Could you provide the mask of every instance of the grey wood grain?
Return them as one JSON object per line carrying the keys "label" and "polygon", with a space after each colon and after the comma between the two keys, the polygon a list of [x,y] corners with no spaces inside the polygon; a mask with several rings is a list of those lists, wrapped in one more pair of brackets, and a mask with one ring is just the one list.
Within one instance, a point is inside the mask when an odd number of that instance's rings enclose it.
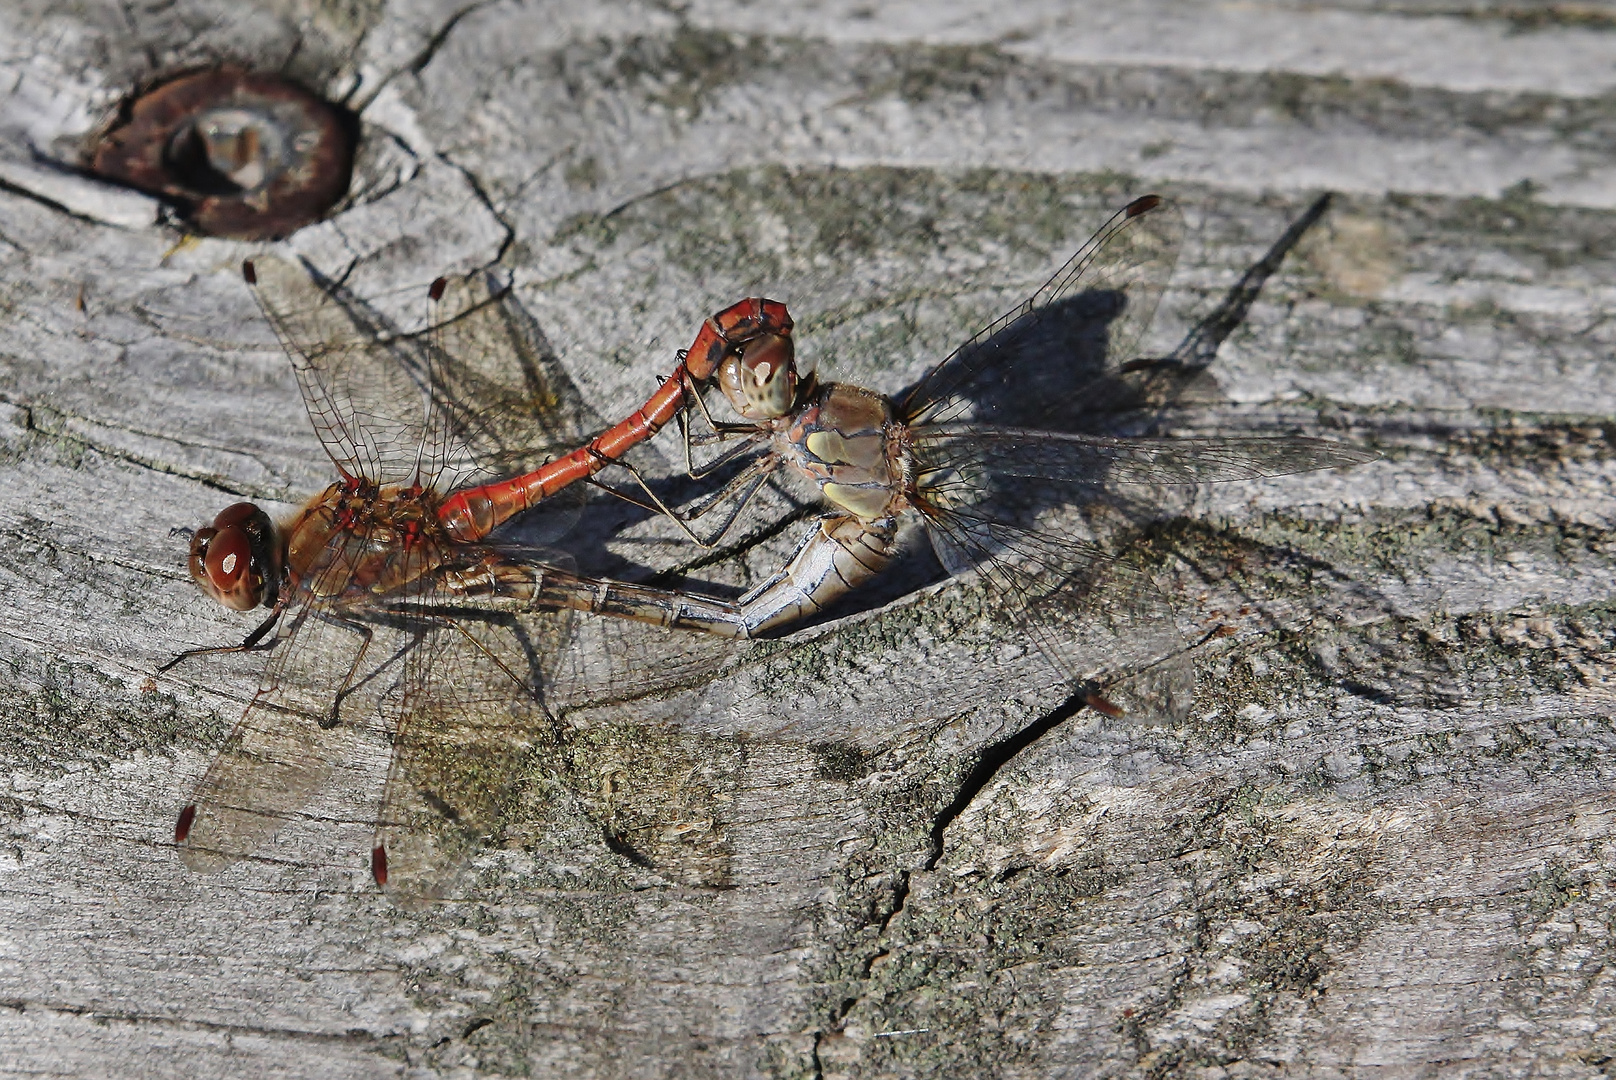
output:
{"label": "grey wood grain", "polygon": [[[0,769],[0,1074],[26,1076],[1597,1076],[1616,1058],[1616,807],[1613,561],[1616,557],[1616,15],[1604,6],[1399,3],[897,4],[47,4],[14,1],[0,8]],[[1193,227],[1150,344],[1173,349],[1326,189],[1338,192],[1207,366],[1156,419],[1169,432],[1318,433],[1375,447],[1384,458],[1361,468],[1164,496],[1148,524],[1116,537],[1156,570],[1198,648],[1199,695],[1182,724],[1063,711],[1059,682],[967,581],[926,585],[842,620],[736,652],[720,679],[565,716],[558,753],[532,763],[521,800],[452,903],[399,912],[371,887],[364,859],[387,753],[379,732],[354,731],[348,769],[262,856],[212,877],[188,874],[169,843],[175,813],[255,688],[261,660],[224,656],[154,675],[176,649],[237,639],[249,626],[194,593],[174,531],[245,497],[286,509],[328,478],[291,377],[236,275],[248,244],[178,241],[152,201],[60,171],[129,86],[168,69],[223,59],[286,68],[359,109],[368,141],[351,204],[288,245],[326,267],[363,257],[377,290],[499,263],[590,407],[614,417],[642,398],[708,313],[756,290],[790,302],[802,350],[838,376],[894,391],[1059,263],[1116,204],[1152,188],[1179,198]],[[791,550],[802,492],[784,484],[746,517],[741,542],[710,561],[643,520],[578,556],[598,570],[656,572],[717,589],[745,587]]]}

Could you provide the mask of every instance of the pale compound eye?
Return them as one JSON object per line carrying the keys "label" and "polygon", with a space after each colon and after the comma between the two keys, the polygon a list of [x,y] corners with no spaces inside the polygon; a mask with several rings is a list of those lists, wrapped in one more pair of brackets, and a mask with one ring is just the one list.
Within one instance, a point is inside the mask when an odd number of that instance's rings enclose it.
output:
{"label": "pale compound eye", "polygon": [[740,363],[742,376],[741,383],[746,407],[742,411],[751,418],[774,418],[788,414],[795,402],[797,382],[791,338],[780,335],[764,335],[744,346]]}

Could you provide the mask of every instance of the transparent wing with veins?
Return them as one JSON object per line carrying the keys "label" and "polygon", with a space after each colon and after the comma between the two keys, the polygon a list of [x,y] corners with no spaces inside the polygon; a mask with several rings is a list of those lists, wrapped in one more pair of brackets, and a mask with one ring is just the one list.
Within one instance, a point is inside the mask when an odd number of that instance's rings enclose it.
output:
{"label": "transparent wing with veins", "polygon": [[[329,605],[303,605],[283,619],[259,690],[192,795],[176,834],[188,867],[210,873],[252,853],[303,808],[353,750],[352,741],[337,727],[341,722],[368,715],[391,678],[382,673],[386,661],[368,647],[364,629],[329,613]],[[347,582],[360,544],[356,541],[327,550],[324,566],[316,571],[310,586],[316,591]]]}
{"label": "transparent wing with veins", "polygon": [[1192,484],[1251,480],[1374,461],[1376,454],[1332,441],[1308,437],[1211,437],[1127,438],[989,427],[956,423],[913,427],[912,445],[923,472],[920,480],[931,496],[947,504],[974,504],[1001,479],[1042,480],[1053,484]]}
{"label": "transparent wing with veins", "polygon": [[[433,337],[434,372],[430,384],[435,406],[471,467],[454,469],[439,486],[444,492],[471,483],[523,474],[586,443],[606,425],[565,370],[547,336],[506,285],[488,271],[446,281]],[[553,513],[566,499],[580,500],[588,488],[576,484],[545,503]]]}
{"label": "transparent wing with veins", "polygon": [[1324,440],[1292,438],[1123,439],[955,424],[916,426],[912,440],[919,505],[940,560],[956,575],[975,568],[996,594],[1005,616],[1020,625],[1067,679],[1107,684],[1129,671],[1153,671],[1164,693],[1150,710],[1173,715],[1188,707],[1193,680],[1171,606],[1147,574],[1076,534],[1074,522],[1057,525],[1046,519],[1064,507],[1085,502],[1080,492],[1059,490],[1064,485],[1135,484],[1181,484],[1252,479],[1364,462],[1376,455]]}
{"label": "transparent wing with veins", "polygon": [[[511,617],[470,612],[456,613],[445,603],[442,614],[415,619],[416,642],[406,656],[404,677],[384,713],[394,722],[393,756],[378,817],[372,872],[394,900],[407,908],[447,898],[473,855],[501,833],[510,801],[535,754],[553,751],[556,734],[545,700],[552,660],[562,650],[571,620],[566,612]],[[431,612],[432,597],[422,611]]]}
{"label": "transparent wing with veins", "polygon": [[[554,753],[558,732],[552,717],[557,711],[605,701],[627,701],[702,681],[734,654],[734,641],[616,619],[530,610],[497,597],[449,596],[440,590],[410,602],[409,619],[421,638],[410,652],[399,693],[390,701],[395,734],[393,761],[383,798],[373,862],[378,879],[397,902],[410,907],[446,898],[471,857],[502,830],[508,805],[539,754]],[[535,566],[571,569],[566,556],[542,549],[501,550]]]}
{"label": "transparent wing with veins", "polygon": [[[356,569],[385,548],[371,534],[339,529],[285,601],[286,606],[260,690],[191,798],[176,832],[189,866],[215,870],[253,852],[306,805],[356,751],[347,726],[381,711],[396,724],[395,751],[378,833],[395,852],[391,887],[401,897],[427,898],[442,892],[490,826],[510,781],[508,766],[548,722],[536,697],[544,682],[509,656],[512,642],[531,641],[528,657],[559,654],[569,620],[559,615],[529,617],[524,630],[444,617],[379,618],[379,599],[354,586]],[[441,483],[484,468],[520,468],[549,456],[548,438],[571,446],[594,421],[536,329],[492,279],[480,275],[445,283],[421,328],[402,328],[383,314],[386,305],[362,301],[298,264],[265,258],[253,265],[258,300],[287,350],[317,435],[341,473],[386,484]],[[444,602],[441,577],[421,547],[401,547],[387,557],[415,611],[427,613]],[[425,309],[426,288],[414,303]]]}
{"label": "transparent wing with veins", "polygon": [[912,423],[938,423],[968,418],[985,422],[1010,409],[1024,422],[1059,405],[1072,404],[1081,382],[1070,382],[1075,371],[1094,376],[1129,359],[1151,322],[1177,260],[1183,234],[1183,218],[1176,205],[1157,196],[1145,196],[1117,212],[1041,288],[937,363],[899,402],[899,416]]}
{"label": "transparent wing with veins", "polygon": [[1150,700],[1128,701],[1129,710],[1174,720],[1185,716],[1193,698],[1194,676],[1188,645],[1178,630],[1171,605],[1147,572],[1091,544],[1044,529],[1020,526],[992,516],[963,512],[927,515],[927,524],[937,556],[954,575],[977,569],[997,601],[996,612],[1028,637],[1069,686],[1092,685],[1109,698],[1117,685],[1154,685]]}
{"label": "transparent wing with veins", "polygon": [[[383,313],[348,294],[339,283],[318,278],[309,267],[276,258],[254,260],[249,278],[256,298],[291,361],[316,435],[343,476],[364,478],[383,484],[431,483],[436,479],[428,455],[448,443],[443,432],[428,430],[440,421],[431,412],[422,377],[431,371],[431,357],[422,355],[423,339],[394,324]],[[428,299],[423,295],[419,303],[424,311]]]}
{"label": "transparent wing with veins", "polygon": [[254,294],[292,363],[315,433],[341,472],[386,484],[420,482],[446,492],[479,476],[518,474],[580,444],[603,425],[560,364],[542,331],[493,272],[480,272],[435,283],[435,300],[425,287],[368,300],[303,265],[274,257],[253,261]]}

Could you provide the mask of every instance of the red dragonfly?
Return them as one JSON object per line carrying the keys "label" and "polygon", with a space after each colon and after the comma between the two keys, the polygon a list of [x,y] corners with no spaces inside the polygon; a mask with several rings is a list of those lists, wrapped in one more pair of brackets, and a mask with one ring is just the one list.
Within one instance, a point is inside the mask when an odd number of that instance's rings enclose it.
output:
{"label": "red dragonfly", "polygon": [[[290,358],[314,429],[340,478],[280,524],[252,503],[233,504],[191,538],[189,572],[203,592],[235,611],[268,606],[270,615],[237,646],[189,650],[164,667],[200,653],[274,647],[260,689],[179,816],[174,836],[189,867],[207,873],[253,853],[300,811],[354,752],[349,724],[378,714],[391,726],[391,758],[372,855],[372,875],[395,899],[408,903],[440,898],[484,838],[493,832],[525,761],[552,736],[547,704],[564,690],[559,662],[574,609],[730,636],[745,633],[726,606],[672,593],[577,577],[551,552],[487,539],[499,523],[600,468],[660,426],[682,401],[643,410],[578,450],[512,480],[465,487],[468,475],[518,472],[589,419],[559,417],[560,393],[540,380],[533,330],[514,303],[484,276],[433,283],[426,330],[399,331],[377,310],[299,265],[267,258],[245,265],[245,275]],[[620,676],[643,690],[677,674],[675,664],[635,664]],[[514,364],[529,382],[497,399],[491,365]]]}
{"label": "red dragonfly", "polygon": [[[731,481],[681,515],[655,501],[701,543],[716,541],[766,478],[791,469],[814,483],[831,509],[811,527],[787,565],[728,609],[750,634],[777,632],[810,618],[884,571],[897,553],[898,525],[905,514],[918,516],[942,564],[955,575],[977,569],[998,603],[1096,709],[1115,713],[1117,705],[1092,689],[1130,673],[1154,668],[1156,707],[1179,714],[1188,708],[1193,677],[1171,608],[1148,574],[1048,519],[1050,511],[1092,500],[1104,489],[1244,480],[1362,463],[1378,456],[1340,443],[1305,437],[1143,438],[1055,431],[1100,403],[1100,387],[1141,366],[1131,353],[1150,322],[1177,258],[1183,223],[1174,205],[1152,194],[1121,208],[1041,289],[944,358],[901,398],[802,374],[796,366],[792,319],[782,303],[759,298],[747,299],[709,318],[681,362],[646,408],[653,408],[677,384],[695,408],[713,383],[746,423],[715,424],[712,439],[741,441],[695,474],[746,462]],[[1110,365],[1103,378],[1080,385],[1057,385],[1073,354],[1086,352]],[[688,524],[722,504],[730,510],[710,536],[697,538]]]}

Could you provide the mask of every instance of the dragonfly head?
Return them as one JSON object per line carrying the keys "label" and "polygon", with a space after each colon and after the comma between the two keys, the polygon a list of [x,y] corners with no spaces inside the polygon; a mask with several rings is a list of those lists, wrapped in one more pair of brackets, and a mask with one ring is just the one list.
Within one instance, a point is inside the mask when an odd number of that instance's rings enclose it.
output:
{"label": "dragonfly head", "polygon": [[793,340],[785,334],[763,334],[745,343],[739,352],[728,357],[717,371],[718,383],[723,393],[737,413],[748,420],[767,420],[788,415],[795,406],[801,377],[795,363]]}
{"label": "dragonfly head", "polygon": [[206,594],[231,610],[246,611],[260,605],[271,606],[276,602],[281,563],[279,539],[275,525],[265,512],[252,503],[242,502],[228,507],[217,515],[211,526],[197,531],[191,541],[188,568],[193,579]]}

